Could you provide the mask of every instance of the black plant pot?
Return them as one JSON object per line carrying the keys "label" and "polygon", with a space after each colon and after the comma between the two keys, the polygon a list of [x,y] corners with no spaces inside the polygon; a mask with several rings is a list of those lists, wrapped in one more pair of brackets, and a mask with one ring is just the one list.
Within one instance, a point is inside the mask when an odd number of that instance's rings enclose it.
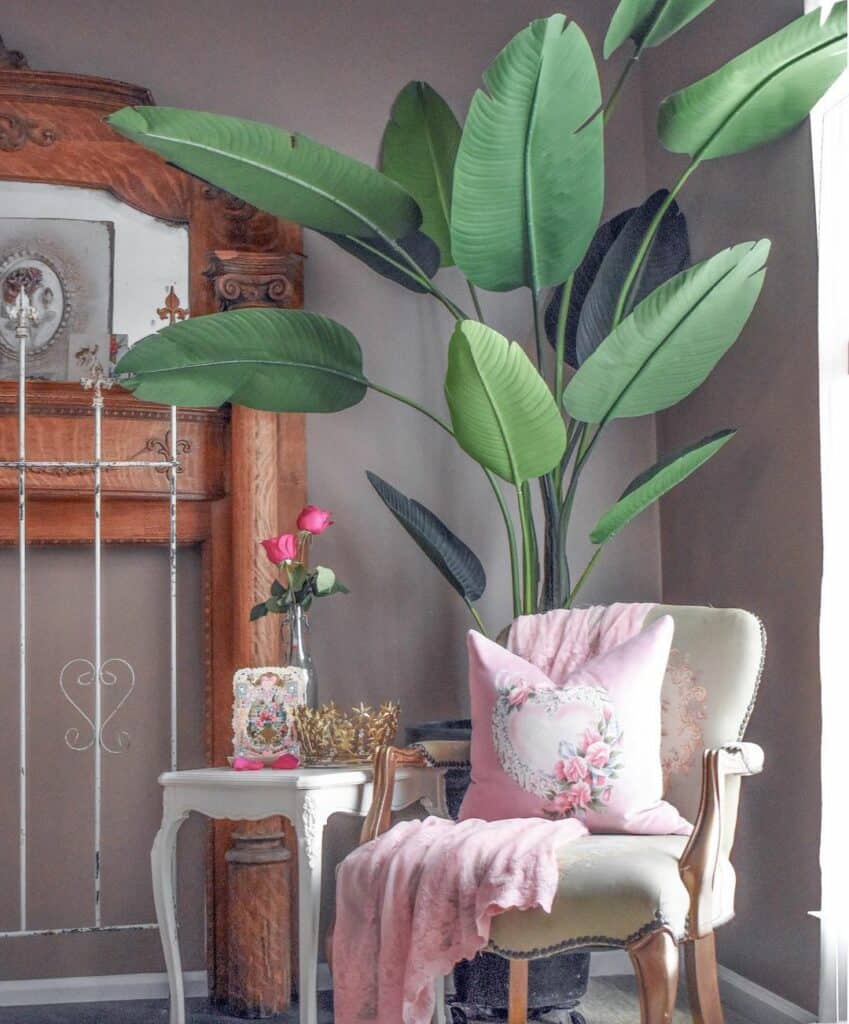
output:
{"label": "black plant pot", "polygon": [[[452,1007],[453,1021],[457,1024],[475,1020],[496,1021],[507,1019],[508,993],[508,961],[492,953],[480,953],[472,961],[462,961],[454,970],[455,1003]],[[529,1020],[540,1019],[550,1010],[572,1011],[572,1024],[581,1024],[583,1017],[575,1010],[587,989],[589,973],[590,953],[558,954],[531,962],[529,966]],[[430,740],[471,740],[471,721],[467,719],[433,721],[406,727],[407,744]],[[455,819],[470,780],[469,768],[451,768],[446,775],[446,793],[449,812]]]}

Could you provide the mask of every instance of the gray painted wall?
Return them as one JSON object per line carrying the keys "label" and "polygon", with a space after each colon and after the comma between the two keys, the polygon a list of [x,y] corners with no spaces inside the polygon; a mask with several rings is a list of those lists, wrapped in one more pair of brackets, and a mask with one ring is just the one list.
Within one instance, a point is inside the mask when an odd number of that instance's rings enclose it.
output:
{"label": "gray painted wall", "polygon": [[[724,362],[708,387],[686,405],[660,418],[661,447],[675,445],[728,422],[746,429],[710,468],[664,505],[662,529],[665,600],[743,605],[763,615],[772,639],[768,676],[751,732],[771,754],[767,775],[747,785],[739,844],[740,916],[724,930],[720,950],[724,963],[801,1004],[813,1006],[816,989],[816,928],[805,912],[817,906],[818,708],[815,616],[819,559],[818,485],[816,475],[815,256],[808,140],[804,131],[787,142],[702,169],[683,195],[697,257],[744,238],[768,233],[776,242],[768,284],[745,342]],[[161,102],[265,119],[312,135],[365,159],[373,160],[392,97],[408,79],[427,78],[462,113],[488,59],[526,21],[555,9],[549,4],[503,0],[360,1],[355,3],[243,0],[242,4],[120,0],[33,0],[2,28],[8,44],[25,49],[35,67],[92,72],[148,84]],[[467,624],[459,603],[372,497],[361,470],[372,468],[442,514],[486,560],[492,584],[482,611],[494,626],[508,618],[501,530],[475,468],[411,413],[375,396],[339,417],[309,421],[310,498],[335,510],[338,524],[319,549],[355,592],[321,606],[313,623],[323,694],[340,700],[400,696],[407,720],[456,714],[465,706],[463,634]],[[648,58],[639,78],[614,117],[608,139],[609,209],[614,212],[672,178],[678,162],[665,157],[653,140],[655,102],[799,13],[801,0],[718,1],[715,8]],[[314,237],[307,238],[307,305],[344,321],[360,336],[371,376],[439,409],[448,323],[428,301],[399,293]],[[649,513],[613,544],[584,595],[587,600],[656,599],[661,593],[658,520]],[[574,536],[585,537],[590,520],[655,453],[654,426],[647,420],[612,431],[587,482]],[[486,310],[505,333],[527,341],[530,321],[526,296],[486,297]],[[613,1],[577,0],[568,7],[598,47]],[[586,547],[578,543],[574,562],[582,566]]]}
{"label": "gray painted wall", "polygon": [[[374,160],[394,95],[411,78],[427,78],[452,103],[461,119],[487,61],[531,18],[550,13],[552,5],[501,0],[435,0],[424,7],[406,0],[361,0],[357,3],[269,0],[189,2],[185,0],[34,0],[0,26],[7,43],[26,52],[33,67],[98,74],[149,85],[158,102],[251,117],[300,130],[368,161]],[[480,471],[415,413],[373,395],[362,405],[337,417],[310,420],[308,446],[310,498],[334,510],[338,523],[315,551],[350,585],[353,595],[322,604],[312,617],[322,696],[343,701],[400,697],[406,721],[459,714],[466,707],[464,634],[469,624],[463,606],[378,502],[362,474],[369,467],[438,511],[474,547],[487,566],[491,586],[482,611],[494,629],[510,617],[503,531]],[[306,304],[349,325],[361,340],[370,376],[443,412],[441,391],[450,323],[435,304],[390,286],[315,236],[307,236]],[[654,424],[648,420],[611,433],[586,477],[585,501],[576,511],[575,564],[582,568],[590,546],[583,539],[602,506],[615,499],[635,472],[655,460]],[[618,542],[585,591],[587,599],[653,600],[661,596],[658,516],[649,514]],[[611,144],[609,207],[613,212],[644,197],[640,94],[635,88],[622,106]],[[94,953],[56,971],[80,974],[151,969],[149,946],[118,937],[90,946]],[[527,292],[507,297],[485,296],[486,312],[507,335],[529,341],[531,318]],[[571,7],[598,52],[610,5],[582,0]],[[195,914],[188,966],[198,965],[201,919]],[[7,976],[26,975],[27,965],[7,963]],[[449,276],[446,287],[467,302],[464,290]],[[148,892],[146,870],[135,883]],[[337,857],[347,843],[340,835]]]}
{"label": "gray painted wall", "polygon": [[[680,200],[688,218],[695,259],[702,259],[733,243],[767,236],[774,242],[761,299],[743,336],[701,390],[684,403],[658,417],[658,444],[661,452],[724,426],[739,426],[740,433],[709,466],[662,503],[661,524],[664,600],[745,607],[762,617],[770,640],[764,682],[748,734],[766,748],[767,768],[762,777],[745,781],[735,858],[738,880],[738,918],[719,933],[719,955],[722,963],[800,1005],[815,1010],[817,997],[818,924],[807,913],[819,908],[819,728],[818,611],[821,556],[817,387],[817,266],[810,137],[806,126],[774,145],[703,165],[687,184]],[[652,144],[656,105],[664,95],[708,72],[802,13],[802,0],[773,0],[742,4],[722,0],[663,48],[663,59],[646,61],[643,74],[649,184],[673,184],[684,164]]]}

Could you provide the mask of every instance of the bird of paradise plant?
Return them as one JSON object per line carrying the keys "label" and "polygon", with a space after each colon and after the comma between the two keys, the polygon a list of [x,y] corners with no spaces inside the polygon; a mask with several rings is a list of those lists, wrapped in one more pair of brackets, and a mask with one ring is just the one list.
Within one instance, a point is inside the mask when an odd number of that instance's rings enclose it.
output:
{"label": "bird of paradise plant", "polygon": [[[701,164],[771,142],[798,126],[846,65],[846,0],[792,22],[706,77],[670,95],[659,107],[657,131],[664,147],[688,158],[677,183],[599,226],[604,196],[604,130],[636,62],[712,5],[715,0],[619,0],[604,41],[605,60],[631,39],[634,47],[611,94],[603,100],[594,55],[580,27],[560,13],[532,23],[509,42],[486,70],[462,128],[446,102],[424,81],[407,84],[394,101],[377,170],[305,136],[251,121],[171,108],[128,107],[107,119],[116,130],[196,175],[271,213],[321,233],[383,277],[441,304],[453,319],[444,389],[448,418],[366,376],[359,342],[345,326],[314,312],[248,309],[201,317],[168,327],[135,345],[118,366],[129,388],[141,399],[192,406],[231,402],[265,410],[329,413],[356,405],[370,389],[412,407],[453,438],[482,468],[503,521],[509,553],[514,615],[572,604],[605,546],[625,525],[714,456],[735,434],[727,428],[672,451],[634,479],[590,532],[596,552],[575,580],[566,555],[570,518],[583,472],[609,422],[654,414],[682,400],[700,386],[743,331],[762,289],[770,241],[742,241],[691,266],[686,225],[676,200]],[[487,583],[479,558],[432,512],[370,472],[369,480],[385,504],[482,623],[475,607]],[[528,291],[534,342],[531,356],[485,321],[480,290],[500,291]],[[445,292],[438,271],[456,266],[467,282],[471,312]],[[532,511],[531,485],[540,487],[543,513],[541,541]]]}

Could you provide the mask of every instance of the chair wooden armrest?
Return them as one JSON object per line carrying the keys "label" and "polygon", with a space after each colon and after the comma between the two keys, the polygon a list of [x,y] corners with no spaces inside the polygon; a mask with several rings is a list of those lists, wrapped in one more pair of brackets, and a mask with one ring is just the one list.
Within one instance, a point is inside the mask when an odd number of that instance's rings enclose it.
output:
{"label": "chair wooden armrest", "polygon": [[727,864],[730,871],[730,855],[734,840],[739,800],[740,779],[744,776],[758,774],[763,770],[764,752],[756,743],[739,742],[704,751],[700,805],[693,831],[679,861],[680,876],[690,896],[689,932],[694,939],[702,937],[712,932],[715,916],[715,899],[720,873]]}
{"label": "chair wooden armrest", "polygon": [[373,764],[374,771],[372,801],[360,834],[360,845],[378,837],[390,828],[396,768],[407,766],[440,769],[466,766],[469,762],[471,744],[467,741],[423,741],[407,748],[400,748],[392,746],[381,746],[375,753]]}

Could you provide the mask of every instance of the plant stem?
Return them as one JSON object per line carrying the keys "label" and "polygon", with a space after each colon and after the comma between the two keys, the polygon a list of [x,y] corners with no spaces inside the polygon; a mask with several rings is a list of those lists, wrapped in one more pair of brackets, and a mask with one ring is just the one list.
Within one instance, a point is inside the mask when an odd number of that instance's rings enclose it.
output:
{"label": "plant stem", "polygon": [[566,601],[564,607],[568,608],[572,607],[575,599],[595,565],[603,549],[602,546],[599,546],[588,563]]}
{"label": "plant stem", "polygon": [[666,212],[690,176],[701,161],[695,158],[688,166],[674,187],[667,196],[656,212],[638,249],[636,255],[623,284],[616,306],[612,323],[612,328],[616,327],[621,321],[632,292],[634,283],[662,220]]}
{"label": "plant stem", "polygon": [[532,302],[534,334],[536,360],[538,372],[544,377],[541,339],[542,335],[539,308],[539,291],[535,288],[530,291]]}
{"label": "plant stem", "polygon": [[565,333],[575,274],[571,274],[564,284],[556,328],[554,393],[558,408],[562,410],[562,400],[564,388],[565,342]]}
{"label": "plant stem", "polygon": [[467,284],[473,303],[478,320],[482,323],[485,323],[478,294],[476,289],[473,283],[467,279]]}
{"label": "plant stem", "polygon": [[[514,524],[497,481],[491,471],[485,467],[481,466],[496,498],[504,523],[507,534],[510,561],[514,614],[518,616],[521,603],[518,551]],[[445,421],[412,399],[372,381],[367,381],[368,387],[375,391],[410,407],[425,416],[451,436],[455,436],[451,426]]]}
{"label": "plant stem", "polygon": [[534,552],[535,544],[532,529],[532,514],[529,504],[529,493],[526,483],[517,488],[518,507],[523,546],[523,577],[522,614],[533,614],[536,610],[534,578]]}
{"label": "plant stem", "polygon": [[481,617],[471,602],[465,598],[465,602],[481,633],[489,639],[489,634]]}

